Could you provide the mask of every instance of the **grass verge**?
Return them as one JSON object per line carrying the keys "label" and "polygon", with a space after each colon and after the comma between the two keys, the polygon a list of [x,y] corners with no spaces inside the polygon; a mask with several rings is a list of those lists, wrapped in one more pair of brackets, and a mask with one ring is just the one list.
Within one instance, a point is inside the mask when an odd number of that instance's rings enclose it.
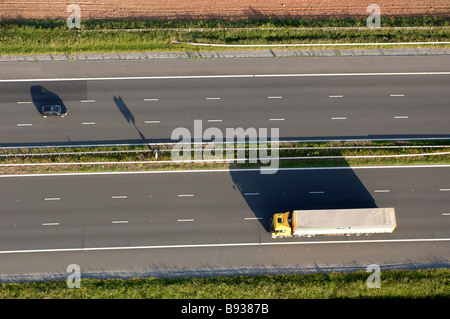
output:
{"label": "grass verge", "polygon": [[[244,163],[203,162],[185,163],[177,163],[172,161],[170,147],[162,147],[158,149],[158,158],[155,157],[156,149],[146,146],[109,146],[105,147],[73,148],[40,148],[18,149],[0,149],[0,175],[15,174],[60,173],[87,172],[114,172],[156,170],[172,170],[246,168],[258,168],[262,166],[261,162],[252,163],[248,161]],[[330,167],[380,165],[433,165],[450,164],[450,141],[442,140],[440,141],[341,142],[305,143],[281,143],[279,153],[279,167],[283,168],[304,167]],[[245,156],[249,158],[248,144],[240,147],[247,149]],[[358,156],[376,156],[361,158]],[[237,151],[233,157],[237,159]],[[191,152],[191,160],[195,159]],[[357,155],[359,158],[350,158]],[[300,160],[294,157],[302,157]]]}
{"label": "grass verge", "polygon": [[381,271],[381,289],[368,288],[366,284],[369,273],[365,272],[341,273],[322,273],[302,275],[270,275],[203,278],[157,279],[152,278],[123,280],[119,279],[82,279],[80,289],[68,289],[65,281],[40,282],[5,284],[0,284],[0,299],[135,299],[308,299],[353,298],[450,298],[450,269],[428,269],[430,270],[399,271]]}
{"label": "grass verge", "polygon": [[[219,50],[213,47],[198,47],[182,44],[173,45],[171,41],[223,44],[275,44],[312,43],[320,45],[320,43],[354,43],[383,42],[450,41],[450,29],[404,30],[369,29],[359,30],[300,30],[294,28],[327,27],[366,27],[366,19],[335,19],[329,18],[316,20],[293,19],[285,20],[213,21],[181,21],[97,20],[83,20],[81,30],[68,30],[65,20],[0,20],[0,54],[89,53],[137,52],[160,51],[194,51]],[[383,18],[382,27],[403,27],[418,26],[433,27],[450,26],[450,17],[410,17],[406,18]],[[230,28],[226,30],[192,31],[192,32],[168,30],[168,28]],[[154,29],[149,31],[128,32],[131,29]],[[256,30],[243,30],[238,28],[259,28]],[[220,48],[220,50],[233,50],[236,48]]]}

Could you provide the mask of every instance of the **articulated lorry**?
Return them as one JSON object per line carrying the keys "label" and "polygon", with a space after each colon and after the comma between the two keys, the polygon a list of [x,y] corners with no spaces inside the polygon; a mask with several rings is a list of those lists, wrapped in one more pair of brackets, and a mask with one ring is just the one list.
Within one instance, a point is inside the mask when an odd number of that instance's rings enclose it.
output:
{"label": "articulated lorry", "polygon": [[354,235],[380,233],[392,233],[396,226],[395,208],[368,208],[366,209],[343,209],[321,210],[295,210],[291,212],[273,214],[270,225],[272,238],[293,237],[309,237],[319,235]]}

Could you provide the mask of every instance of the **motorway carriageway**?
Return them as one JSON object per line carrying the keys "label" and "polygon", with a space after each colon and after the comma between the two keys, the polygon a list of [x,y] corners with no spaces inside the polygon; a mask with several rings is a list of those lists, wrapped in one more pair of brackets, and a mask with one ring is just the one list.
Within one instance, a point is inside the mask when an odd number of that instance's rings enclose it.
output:
{"label": "motorway carriageway", "polygon": [[[341,137],[414,136],[436,137],[448,136],[448,120],[450,116],[448,105],[450,72],[405,72],[401,73],[385,73],[293,74],[211,76],[106,78],[76,79],[5,80],[0,83],[0,92],[2,99],[0,106],[0,146],[39,144],[91,143],[89,144],[126,142],[135,143],[169,141],[175,128],[185,127],[193,133],[194,120],[202,119],[203,131],[209,127],[217,127],[225,132],[226,128],[279,128],[281,139]],[[53,98],[61,99],[70,112],[66,118],[41,118],[36,108],[37,100],[46,96],[36,94],[36,88],[45,88]]]}

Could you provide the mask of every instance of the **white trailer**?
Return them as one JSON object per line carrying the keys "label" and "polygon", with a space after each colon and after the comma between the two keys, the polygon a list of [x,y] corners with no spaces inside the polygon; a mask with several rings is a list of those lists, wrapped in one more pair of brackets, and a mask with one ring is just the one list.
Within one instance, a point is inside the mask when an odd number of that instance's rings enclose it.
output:
{"label": "white trailer", "polygon": [[352,235],[382,233],[392,233],[397,225],[394,208],[368,208],[366,209],[344,209],[322,210],[294,210],[291,215],[290,212],[279,214],[274,214],[271,222],[272,238],[297,236],[308,237],[319,235]]}

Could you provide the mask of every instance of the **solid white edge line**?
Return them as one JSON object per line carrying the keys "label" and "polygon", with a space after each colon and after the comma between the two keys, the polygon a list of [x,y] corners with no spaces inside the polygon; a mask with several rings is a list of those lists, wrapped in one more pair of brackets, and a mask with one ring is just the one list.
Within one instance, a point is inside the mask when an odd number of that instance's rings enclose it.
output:
{"label": "solid white edge line", "polygon": [[156,79],[154,80],[173,79],[199,79],[242,78],[265,77],[318,77],[341,76],[391,76],[428,75],[450,75],[450,71],[445,72],[399,72],[395,73],[391,72],[367,73],[332,73],[328,74],[324,73],[284,74],[266,74],[244,75],[201,75],[179,76],[165,76],[131,77],[113,77],[85,78],[47,78],[16,79],[4,79],[0,80],[0,83],[5,82],[34,82],[69,81],[86,81],[121,80],[149,80]]}
{"label": "solid white edge line", "polygon": [[370,244],[399,243],[430,242],[450,242],[450,238],[427,238],[423,239],[417,238],[418,239],[411,238],[413,239],[395,239],[373,240],[351,240],[329,241],[308,241],[300,242],[296,241],[288,242],[261,242],[214,244],[197,244],[163,245],[135,246],[111,247],[72,248],[64,248],[24,250],[16,250],[0,251],[0,254],[36,253],[57,252],[76,252],[99,251],[128,250],[147,249],[159,249],[194,248],[234,247],[257,246],[297,245],[310,245],[333,244]]}
{"label": "solid white edge line", "polygon": [[[363,142],[386,141],[411,141],[434,140],[438,141],[441,140],[448,140],[448,137],[436,137],[416,138],[404,138],[401,137],[397,138],[357,138],[349,139],[351,138],[321,139],[306,139],[284,140],[280,140],[280,143],[300,143],[327,142],[356,142],[354,141]],[[101,147],[124,146],[143,146],[141,145],[150,146],[164,146],[168,145],[168,143],[159,143],[113,143],[101,144],[97,143],[91,144],[81,144],[76,147]],[[36,145],[25,145],[23,146],[0,147],[0,149],[15,149],[32,148],[36,148]],[[50,148],[56,148],[73,147],[73,145],[67,144],[50,144],[43,147]],[[175,142],[169,143],[171,145],[184,145],[197,144],[199,143],[183,142]],[[224,141],[225,144],[230,144],[226,141]],[[202,144],[207,144],[210,142],[206,142]]]}
{"label": "solid white edge line", "polygon": [[[261,168],[248,168],[246,169],[220,169],[198,170],[177,170],[135,171],[113,172],[87,172],[65,173],[55,173],[33,174],[22,174],[0,175],[0,178],[17,177],[49,177],[60,176],[103,175],[118,175],[141,174],[159,174],[188,173],[218,173],[241,172],[260,172]],[[273,169],[267,168],[267,170],[284,171],[320,170],[349,170],[372,169],[400,169],[433,168],[449,168],[450,164],[443,164],[441,165],[408,165],[398,166],[394,165],[390,166],[358,166],[328,167],[311,167],[289,168],[283,168]]]}

